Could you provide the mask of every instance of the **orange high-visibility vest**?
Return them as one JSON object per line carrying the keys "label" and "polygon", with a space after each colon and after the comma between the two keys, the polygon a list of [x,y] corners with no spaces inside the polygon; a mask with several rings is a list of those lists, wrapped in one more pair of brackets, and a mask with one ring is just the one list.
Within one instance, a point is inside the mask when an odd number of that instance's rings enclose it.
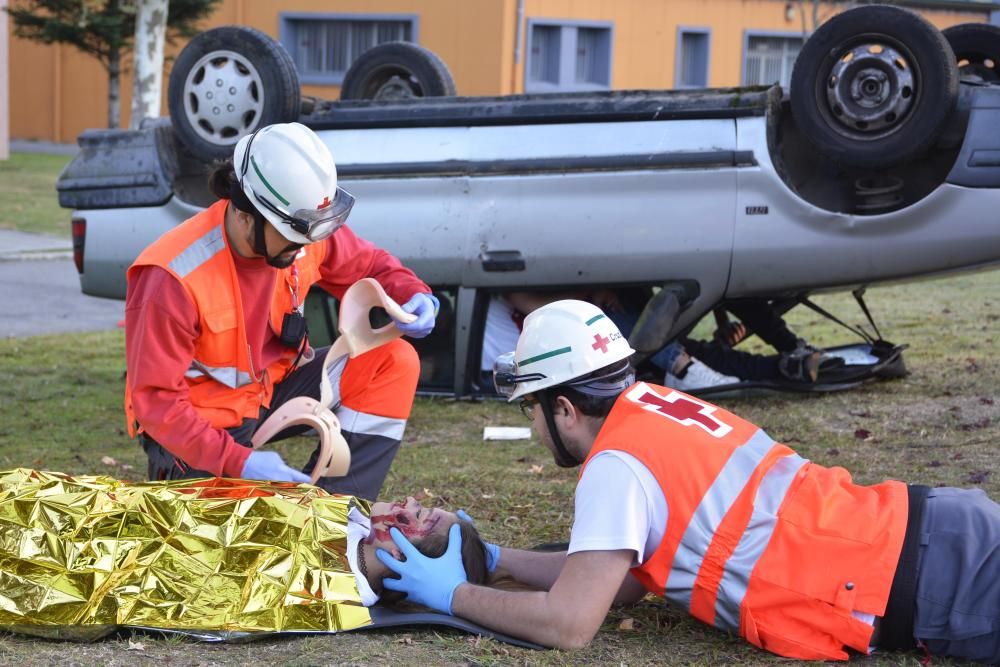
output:
{"label": "orange high-visibility vest", "polygon": [[855,485],[846,469],[815,465],[768,437],[760,428],[718,407],[669,388],[639,382],[620,396],[600,431],[587,461],[603,450],[619,450],[638,458],[658,481],[667,501],[668,517],[661,544],[648,560],[631,572],[649,591],[665,596],[705,623],[739,634],[757,646],[780,655],[800,659],[847,659],[844,646],[867,652],[874,627],[852,615],[852,611],[883,616],[905,533],[908,509],[906,485],[891,481],[873,486]]}
{"label": "orange high-visibility vest", "polygon": [[[261,405],[269,407],[274,384],[282,379],[295,360],[298,351],[290,349],[265,369],[253,368],[249,354],[243,308],[235,265],[224,228],[224,217],[228,200],[221,200],[163,235],[141,253],[128,271],[129,281],[136,267],[156,265],[171,273],[183,286],[198,312],[200,336],[196,339],[194,358],[185,376],[190,392],[191,403],[199,414],[217,428],[227,428],[239,425],[244,418],[257,418]],[[292,294],[297,293],[300,306],[310,288],[320,277],[319,268],[327,252],[327,244],[318,243],[304,246],[305,255],[297,259],[292,267],[277,270],[270,312],[270,325],[275,332],[281,331],[283,315],[292,311]],[[132,404],[130,388],[126,382],[125,408],[130,435],[135,435],[136,420]]]}

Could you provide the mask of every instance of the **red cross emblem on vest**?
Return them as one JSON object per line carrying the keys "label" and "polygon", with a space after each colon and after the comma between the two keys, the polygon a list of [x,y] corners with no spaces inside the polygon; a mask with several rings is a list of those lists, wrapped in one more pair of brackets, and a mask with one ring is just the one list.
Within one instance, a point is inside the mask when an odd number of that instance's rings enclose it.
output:
{"label": "red cross emblem on vest", "polygon": [[322,202],[317,206],[317,210],[325,209],[326,208],[330,206],[332,202],[331,201],[328,196],[325,196]]}
{"label": "red cross emblem on vest", "polygon": [[610,339],[602,336],[599,333],[594,335],[594,343],[592,349],[599,350],[603,353],[608,353],[608,343],[610,343]]}
{"label": "red cross emblem on vest", "polygon": [[718,409],[714,406],[696,401],[678,392],[673,391],[665,397],[659,395],[650,390],[646,385],[640,385],[628,393],[627,397],[634,402],[644,404],[645,408],[685,426],[698,426],[714,437],[720,438],[726,435],[731,431],[732,427],[724,423],[712,414]]}

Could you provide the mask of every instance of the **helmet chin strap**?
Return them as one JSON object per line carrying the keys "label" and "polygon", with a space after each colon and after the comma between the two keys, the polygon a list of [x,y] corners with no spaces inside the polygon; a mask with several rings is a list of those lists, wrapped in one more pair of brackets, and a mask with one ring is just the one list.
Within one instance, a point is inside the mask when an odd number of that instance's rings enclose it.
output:
{"label": "helmet chin strap", "polygon": [[266,222],[261,214],[253,212],[254,226],[254,231],[253,248],[255,253],[264,257],[270,263],[272,258],[267,252],[265,237],[265,231],[264,226]]}
{"label": "helmet chin strap", "polygon": [[269,224],[260,213],[253,212],[254,224],[254,231],[253,248],[255,253],[264,257],[267,265],[280,269],[287,268],[288,264],[277,259],[281,252],[274,256],[269,255],[267,251],[265,236],[265,225]]}
{"label": "helmet chin strap", "polygon": [[543,390],[535,393],[539,394],[539,405],[545,418],[546,424],[549,431],[550,437],[556,450],[554,456],[555,462],[559,467],[570,468],[580,465],[584,462],[569,452],[562,440],[555,423],[552,407],[553,397],[548,390]]}

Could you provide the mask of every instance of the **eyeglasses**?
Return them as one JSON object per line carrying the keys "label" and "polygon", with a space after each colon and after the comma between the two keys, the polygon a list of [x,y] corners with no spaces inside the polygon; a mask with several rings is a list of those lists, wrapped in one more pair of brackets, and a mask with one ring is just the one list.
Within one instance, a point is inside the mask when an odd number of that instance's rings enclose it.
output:
{"label": "eyeglasses", "polygon": [[529,398],[523,398],[519,403],[519,407],[522,413],[528,421],[533,421],[534,415],[534,411],[539,402],[537,399]]}
{"label": "eyeglasses", "polygon": [[[320,241],[329,237],[338,229],[345,224],[355,202],[355,197],[342,188],[337,187],[332,201],[327,197],[314,209],[300,209],[289,215],[268,199],[257,193],[254,187],[249,188],[253,196],[262,206],[288,224],[295,232],[304,236],[311,242]],[[261,172],[251,154],[252,145],[258,131],[251,135],[243,157],[239,180],[242,189],[245,176],[251,165],[263,184],[282,201],[287,204],[270,185]]]}

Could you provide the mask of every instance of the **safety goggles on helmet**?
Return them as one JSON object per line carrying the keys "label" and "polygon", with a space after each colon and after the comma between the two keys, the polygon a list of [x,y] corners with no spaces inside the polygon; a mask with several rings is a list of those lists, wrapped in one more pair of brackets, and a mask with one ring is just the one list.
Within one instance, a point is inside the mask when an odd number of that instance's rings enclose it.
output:
{"label": "safety goggles on helmet", "polygon": [[[266,197],[257,192],[254,187],[247,187],[257,202],[264,208],[290,226],[292,230],[314,243],[329,237],[338,229],[345,224],[355,202],[355,197],[341,187],[337,186],[332,202],[327,195],[315,209],[299,209],[290,214],[284,211]],[[250,137],[243,155],[239,177],[239,181],[242,189],[248,170],[252,167],[260,181],[284,204],[289,204],[270,185],[251,154],[253,143],[260,130],[256,130]]]}
{"label": "safety goggles on helmet", "polygon": [[[634,370],[625,362],[599,376],[589,377],[562,383],[558,386],[571,387],[575,390],[588,395],[600,397],[609,397],[616,396],[635,382]],[[518,374],[514,351],[498,356],[494,363],[493,375],[496,392],[508,399],[514,394],[517,384],[545,379],[547,376],[541,373]]]}
{"label": "safety goggles on helmet", "polygon": [[286,223],[297,233],[314,242],[328,238],[338,229],[345,224],[355,202],[354,196],[338,186],[333,201],[327,201],[321,209],[300,209],[290,215],[282,211],[274,204],[251,188],[254,198],[266,209],[280,218]]}
{"label": "safety goggles on helmet", "polygon": [[514,352],[509,352],[498,356],[494,363],[493,374],[494,384],[497,392],[506,398],[510,398],[513,394],[518,383],[545,379],[546,375],[539,373],[532,373],[521,375],[517,375],[517,365]]}

